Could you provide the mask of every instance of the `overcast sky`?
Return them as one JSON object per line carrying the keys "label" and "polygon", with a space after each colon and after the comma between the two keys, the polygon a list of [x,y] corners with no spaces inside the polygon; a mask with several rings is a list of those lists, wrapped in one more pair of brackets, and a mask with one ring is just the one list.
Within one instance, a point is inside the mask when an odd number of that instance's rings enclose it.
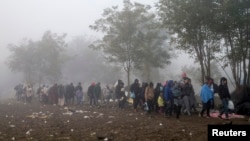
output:
{"label": "overcast sky", "polygon": [[[85,35],[90,36],[96,36],[100,34],[90,30],[89,25],[93,25],[94,21],[102,17],[103,9],[118,5],[121,9],[123,6],[123,0],[0,0],[0,51],[1,53],[0,58],[0,62],[1,68],[6,67],[3,64],[9,54],[8,48],[6,48],[9,43],[19,45],[24,38],[31,39],[35,41],[40,40],[42,35],[45,31],[50,30],[54,33],[62,34],[63,33],[68,33],[67,40],[69,41],[76,36],[80,36]],[[131,0],[131,2],[138,2],[142,4],[154,6],[158,0]],[[186,61],[178,61],[182,64],[186,62],[187,58],[181,59]]]}
{"label": "overcast sky", "polygon": [[[35,41],[41,39],[41,37],[45,31],[50,30],[54,33],[62,34],[63,33],[68,33],[67,40],[69,41],[76,36],[80,36],[84,35],[91,36],[96,36],[100,34],[90,30],[89,25],[93,25],[94,21],[102,17],[103,9],[118,5],[120,8],[123,7],[123,0],[0,0],[0,53],[1,51],[0,60],[0,64],[2,68],[3,64],[9,54],[8,48],[6,48],[9,43],[18,45],[24,38],[31,39]],[[148,5],[154,6],[158,0],[131,0],[131,2],[138,2],[143,4]],[[187,61],[187,57],[186,57],[179,62],[182,64]]]}
{"label": "overcast sky", "polygon": [[[45,31],[50,30],[55,33],[61,34],[62,33],[68,33],[67,39],[69,40],[76,36],[85,35],[94,36],[98,34],[90,30],[88,26],[94,23],[94,21],[100,18],[102,13],[104,9],[109,7],[118,5],[119,7],[123,7],[123,0],[0,0],[0,51],[5,54],[0,56],[2,62],[7,55],[6,48],[7,44],[12,43],[17,44],[24,38],[35,40],[39,40]],[[131,0],[131,2],[138,2],[144,4],[152,5],[159,0]]]}
{"label": "overcast sky", "polygon": [[[40,40],[42,35],[45,31],[50,30],[54,33],[62,34],[63,33],[67,33],[67,40],[69,41],[76,36],[80,36],[85,35],[90,36],[96,36],[100,34],[90,30],[89,25],[93,25],[94,21],[102,17],[103,9],[118,5],[119,7],[123,7],[123,0],[0,0],[0,64],[1,68],[0,73],[0,78],[4,78],[8,80],[7,75],[1,72],[8,72],[7,68],[4,64],[9,53],[8,49],[6,48],[8,44],[14,44],[18,45],[24,38],[31,39],[35,41]],[[154,4],[159,0],[131,0],[131,2],[138,2],[142,4],[154,6]],[[172,62],[176,65],[176,61],[181,66],[187,62],[188,58],[182,56],[181,60],[174,59]],[[0,83],[1,86],[1,80]]]}
{"label": "overcast sky", "polygon": [[[110,7],[115,6],[123,7],[123,0],[0,0],[0,67],[1,65],[0,74],[0,97],[3,90],[7,87],[6,83],[10,83],[14,81],[8,76],[16,76],[8,70],[7,66],[4,63],[9,55],[9,51],[7,48],[7,44],[14,44],[19,45],[24,38],[31,39],[35,41],[40,40],[45,31],[50,30],[54,33],[62,34],[63,33],[67,33],[67,41],[69,41],[76,36],[80,36],[85,35],[90,37],[99,35],[101,34],[90,30],[89,25],[93,25],[94,21],[102,17],[103,10]],[[147,5],[152,5],[159,0],[131,0],[131,2],[138,2]]]}

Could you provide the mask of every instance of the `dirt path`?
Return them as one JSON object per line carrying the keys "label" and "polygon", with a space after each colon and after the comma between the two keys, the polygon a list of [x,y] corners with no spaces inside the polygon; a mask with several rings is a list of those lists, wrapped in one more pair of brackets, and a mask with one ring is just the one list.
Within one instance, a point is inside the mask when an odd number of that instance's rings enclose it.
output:
{"label": "dirt path", "polygon": [[[136,112],[133,111],[130,106],[123,110],[121,110],[116,107],[109,106],[97,107],[90,107],[87,105],[80,107],[62,107],[50,105],[43,105],[37,102],[30,104],[19,103],[14,100],[0,103],[0,108],[0,140],[37,141],[54,141],[58,140],[71,141],[91,141],[102,140],[125,141],[199,141],[203,141],[207,140],[207,124],[223,124],[227,122],[216,118],[201,118],[197,116],[199,114],[194,114],[190,116],[184,115],[178,120],[173,117],[169,118],[166,118],[162,115],[155,113],[148,115],[142,111]],[[230,119],[235,124],[250,124],[246,119]]]}

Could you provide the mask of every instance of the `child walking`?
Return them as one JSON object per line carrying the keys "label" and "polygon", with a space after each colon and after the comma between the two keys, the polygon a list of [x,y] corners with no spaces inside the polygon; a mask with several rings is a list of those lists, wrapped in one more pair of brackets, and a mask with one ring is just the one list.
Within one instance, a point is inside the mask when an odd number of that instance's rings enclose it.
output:
{"label": "child walking", "polygon": [[162,91],[158,97],[157,104],[158,102],[159,112],[161,114],[163,114],[164,102],[163,95]]}

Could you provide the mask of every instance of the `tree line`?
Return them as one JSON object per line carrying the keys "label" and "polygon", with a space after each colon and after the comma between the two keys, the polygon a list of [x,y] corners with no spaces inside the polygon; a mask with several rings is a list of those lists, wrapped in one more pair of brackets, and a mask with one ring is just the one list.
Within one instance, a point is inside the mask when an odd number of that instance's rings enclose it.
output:
{"label": "tree line", "polygon": [[[146,81],[153,80],[155,69],[164,68],[171,63],[175,50],[180,50],[185,52],[195,59],[195,62],[199,64],[199,71],[200,75],[199,82],[203,85],[205,76],[212,77],[213,62],[216,62],[218,66],[224,70],[229,67],[232,72],[234,83],[237,89],[242,85],[250,85],[250,49],[249,45],[250,41],[249,32],[250,20],[249,16],[250,8],[250,0],[199,0],[159,0],[154,6],[146,5],[128,0],[124,0],[122,8],[115,6],[110,7],[103,10],[102,18],[96,20],[93,25],[89,25],[90,29],[102,33],[103,37],[81,47],[84,48],[89,47],[100,52],[100,56],[106,60],[104,64],[108,64],[109,68],[126,71],[128,87],[131,81],[131,75],[134,70],[138,70],[141,77]],[[13,71],[22,72],[27,82],[40,83],[45,79],[51,82],[55,82],[61,79],[62,71],[66,62],[72,59],[64,52],[67,45],[65,41],[66,34],[58,35],[47,30],[40,41],[27,41],[18,45],[8,45],[12,54],[8,59],[8,65]],[[118,78],[121,73],[116,73]],[[109,71],[114,73],[119,71]]]}

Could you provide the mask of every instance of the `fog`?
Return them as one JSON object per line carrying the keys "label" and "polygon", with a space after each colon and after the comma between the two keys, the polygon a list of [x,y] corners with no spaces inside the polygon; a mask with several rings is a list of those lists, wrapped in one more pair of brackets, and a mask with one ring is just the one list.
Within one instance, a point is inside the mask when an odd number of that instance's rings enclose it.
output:
{"label": "fog", "polygon": [[[54,33],[60,34],[65,33],[67,34],[66,43],[74,48],[67,52],[76,58],[63,70],[63,73],[68,74],[62,79],[65,82],[87,82],[83,84],[86,88],[89,82],[93,81],[106,80],[102,83],[112,83],[114,80],[121,79],[125,80],[124,75],[117,75],[107,76],[108,75],[112,74],[112,71],[108,72],[105,77],[104,75],[96,78],[89,78],[91,70],[86,69],[89,67],[85,66],[73,69],[69,67],[73,63],[80,64],[81,56],[83,57],[90,58],[93,53],[97,53],[88,49],[84,50],[85,54],[77,54],[79,51],[76,45],[72,44],[74,40],[78,39],[80,43],[87,46],[89,43],[87,39],[95,39],[101,36],[100,33],[97,33],[89,29],[89,25],[93,24],[95,20],[101,18],[103,10],[112,6],[117,6],[122,7],[123,0],[92,0],[90,1],[84,0],[27,0],[23,1],[13,0],[1,0],[0,3],[0,52],[1,52],[0,59],[1,70],[0,71],[0,92],[1,98],[13,96],[14,91],[13,89],[16,84],[23,83],[24,79],[20,73],[14,73],[7,67],[5,63],[10,53],[6,46],[9,44],[14,44],[18,45],[23,39],[40,40],[44,32],[48,30]],[[173,79],[179,79],[181,75],[181,68],[186,65],[193,64],[193,60],[189,58],[187,54],[182,54],[171,60],[172,63],[166,69],[160,70],[160,74],[164,76],[158,81],[164,81],[170,78]],[[157,0],[136,0],[136,2],[153,6]],[[85,64],[94,66],[91,62],[100,62],[100,56],[94,59],[86,60]],[[131,75],[131,81],[138,76]],[[120,72],[119,71],[114,68],[114,72]],[[105,65],[103,65],[103,71],[105,71]],[[79,73],[81,69],[83,74]]]}

